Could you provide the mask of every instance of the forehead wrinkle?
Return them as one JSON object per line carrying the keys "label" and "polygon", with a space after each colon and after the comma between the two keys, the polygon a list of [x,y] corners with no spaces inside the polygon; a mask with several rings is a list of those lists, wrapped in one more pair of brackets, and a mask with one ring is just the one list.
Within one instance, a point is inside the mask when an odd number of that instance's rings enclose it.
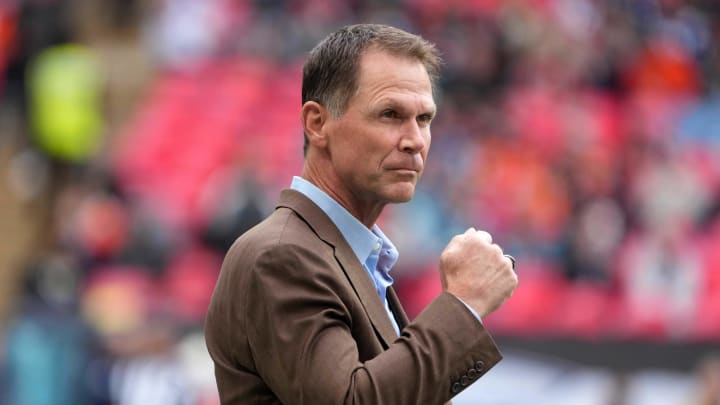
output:
{"label": "forehead wrinkle", "polygon": [[[419,62],[402,57],[398,57],[382,52],[367,52],[363,55],[358,73],[358,84],[353,99],[364,104],[361,108],[366,109],[375,107],[382,102],[391,102],[400,106],[407,107],[408,103],[405,97],[413,97],[412,103],[425,113],[429,112],[434,114],[436,108],[435,105],[430,77],[425,67]],[[397,68],[387,68],[387,61],[396,63]]]}
{"label": "forehead wrinkle", "polygon": [[423,109],[430,109],[434,111],[435,104],[432,91],[430,86],[429,79],[421,83],[415,80],[401,78],[395,77],[384,80],[366,80],[370,83],[365,83],[365,86],[360,86],[356,95],[361,97],[364,92],[369,103],[376,104],[386,102],[402,105],[407,99],[412,98],[412,102],[416,102],[422,105]]}

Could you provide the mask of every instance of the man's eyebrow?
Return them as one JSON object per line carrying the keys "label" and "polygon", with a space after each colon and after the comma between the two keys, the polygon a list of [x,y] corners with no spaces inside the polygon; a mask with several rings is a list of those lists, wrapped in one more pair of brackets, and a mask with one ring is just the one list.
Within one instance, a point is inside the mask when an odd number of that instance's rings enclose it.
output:
{"label": "man's eyebrow", "polygon": [[437,107],[433,105],[433,106],[424,110],[426,111],[422,114],[428,114],[432,116],[435,116],[437,112]]}
{"label": "man's eyebrow", "polygon": [[[403,102],[396,99],[392,97],[383,97],[382,99],[378,100],[377,105],[381,108],[391,108],[401,110],[406,110],[408,109]],[[421,107],[421,112],[417,115],[429,114],[433,116],[437,113],[437,107],[434,103],[430,103],[426,105],[424,103]]]}

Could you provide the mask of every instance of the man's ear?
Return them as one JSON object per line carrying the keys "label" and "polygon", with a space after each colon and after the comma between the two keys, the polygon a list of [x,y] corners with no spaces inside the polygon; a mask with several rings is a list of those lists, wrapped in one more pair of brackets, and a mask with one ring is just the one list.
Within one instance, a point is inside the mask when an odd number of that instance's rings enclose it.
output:
{"label": "man's ear", "polygon": [[327,135],[324,127],[328,124],[329,112],[324,106],[314,101],[307,101],[302,107],[302,125],[309,144],[323,149],[327,144]]}

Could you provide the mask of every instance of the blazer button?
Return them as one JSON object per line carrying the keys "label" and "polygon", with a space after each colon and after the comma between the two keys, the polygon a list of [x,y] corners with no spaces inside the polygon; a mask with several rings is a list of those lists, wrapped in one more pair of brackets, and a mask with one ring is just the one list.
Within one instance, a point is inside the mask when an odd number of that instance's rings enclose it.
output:
{"label": "blazer button", "polygon": [[460,380],[460,384],[464,387],[466,387],[470,382],[470,380],[467,375],[463,375]]}
{"label": "blazer button", "polygon": [[456,393],[455,394],[461,391],[462,389],[462,387],[459,382],[455,382],[452,386],[451,389],[452,393]]}
{"label": "blazer button", "polygon": [[481,360],[480,360],[475,363],[475,370],[480,373],[485,370],[485,365],[483,361]]}
{"label": "blazer button", "polygon": [[474,380],[475,379],[478,377],[479,373],[475,368],[470,368],[467,373],[467,375],[469,378]]}

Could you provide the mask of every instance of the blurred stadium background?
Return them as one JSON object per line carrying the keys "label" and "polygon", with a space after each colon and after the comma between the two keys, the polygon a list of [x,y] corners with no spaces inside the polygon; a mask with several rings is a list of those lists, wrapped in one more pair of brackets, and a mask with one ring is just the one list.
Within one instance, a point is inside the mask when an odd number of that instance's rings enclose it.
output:
{"label": "blurred stadium background", "polygon": [[387,209],[381,224],[398,246],[402,257],[392,276],[411,316],[439,291],[435,259],[452,234],[472,225],[488,230],[519,261],[520,288],[501,310],[486,319],[508,359],[454,401],[458,404],[542,404],[605,405],[720,404],[720,2],[713,0],[253,0],[2,0],[0,10],[0,403],[9,405],[148,404],[210,405],[219,403],[200,328],[224,251],[236,236],[264,216],[301,166],[300,73],[304,56],[318,40],[342,25],[358,22],[388,23],[419,33],[438,44],[445,58],[429,165],[415,201]]}

